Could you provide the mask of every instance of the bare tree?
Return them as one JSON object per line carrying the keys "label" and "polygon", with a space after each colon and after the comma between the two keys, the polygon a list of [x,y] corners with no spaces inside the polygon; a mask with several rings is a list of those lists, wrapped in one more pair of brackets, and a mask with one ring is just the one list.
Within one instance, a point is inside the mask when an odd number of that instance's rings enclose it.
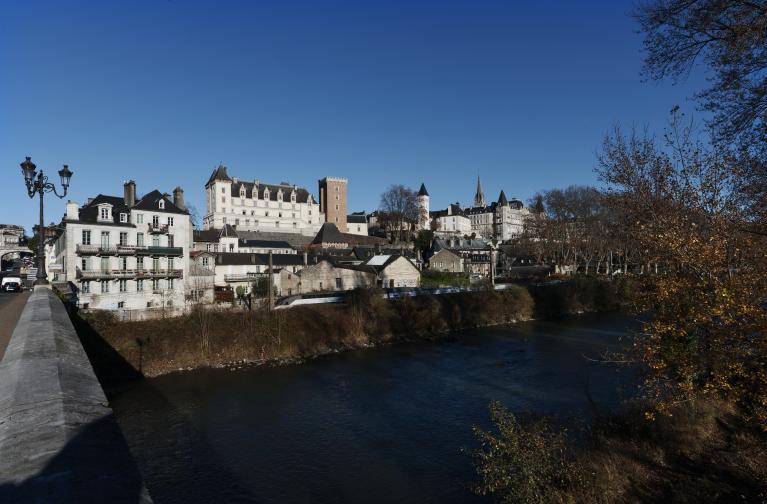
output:
{"label": "bare tree", "polygon": [[415,191],[402,185],[392,185],[388,190],[381,195],[381,200],[379,210],[381,222],[383,227],[388,230],[393,239],[398,242],[407,241],[410,235],[412,230],[418,222],[420,213],[417,196]]}

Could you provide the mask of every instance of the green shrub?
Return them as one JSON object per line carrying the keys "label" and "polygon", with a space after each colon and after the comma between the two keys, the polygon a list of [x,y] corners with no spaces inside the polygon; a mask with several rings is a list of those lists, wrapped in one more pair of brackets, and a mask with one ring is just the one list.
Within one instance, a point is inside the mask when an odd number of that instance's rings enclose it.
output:
{"label": "green shrub", "polygon": [[473,489],[479,495],[492,495],[503,503],[551,503],[572,502],[571,490],[582,485],[582,471],[569,450],[566,431],[553,429],[542,419],[523,426],[515,416],[495,401],[490,407],[494,433],[474,427],[474,431],[481,445],[480,449],[474,452],[477,472],[481,480]]}

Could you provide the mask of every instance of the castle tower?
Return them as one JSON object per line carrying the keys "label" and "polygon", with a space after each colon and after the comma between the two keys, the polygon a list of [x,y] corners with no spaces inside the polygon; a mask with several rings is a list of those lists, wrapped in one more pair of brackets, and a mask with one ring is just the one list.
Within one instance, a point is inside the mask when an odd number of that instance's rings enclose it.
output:
{"label": "castle tower", "polygon": [[425,187],[423,182],[420,187],[419,191],[417,195],[418,199],[419,213],[419,224],[418,228],[421,230],[429,229],[430,220],[429,215],[430,210],[429,203],[429,194]]}
{"label": "castle tower", "polygon": [[477,180],[477,186],[476,193],[474,199],[474,207],[485,207],[486,203],[484,197],[481,186],[480,178],[478,175]]}
{"label": "castle tower", "polygon": [[325,222],[335,224],[338,229],[345,234],[348,230],[347,221],[347,189],[348,181],[346,178],[326,177],[319,181],[320,205],[320,210],[325,216]]}

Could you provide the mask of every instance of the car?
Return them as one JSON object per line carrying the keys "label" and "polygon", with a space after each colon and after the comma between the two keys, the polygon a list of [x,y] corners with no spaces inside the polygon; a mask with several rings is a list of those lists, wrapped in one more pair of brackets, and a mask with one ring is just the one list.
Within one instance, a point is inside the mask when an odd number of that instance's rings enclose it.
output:
{"label": "car", "polygon": [[22,287],[20,283],[16,282],[6,282],[3,286],[3,291],[8,292],[22,292]]}

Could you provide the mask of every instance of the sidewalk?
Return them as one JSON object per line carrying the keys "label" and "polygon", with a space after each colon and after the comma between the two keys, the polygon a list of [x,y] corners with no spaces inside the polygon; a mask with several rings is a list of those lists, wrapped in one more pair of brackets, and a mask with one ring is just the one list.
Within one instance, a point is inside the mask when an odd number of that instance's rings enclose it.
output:
{"label": "sidewalk", "polygon": [[29,290],[19,294],[13,293],[6,293],[0,294],[0,360],[1,360],[25,305],[31,293]]}

